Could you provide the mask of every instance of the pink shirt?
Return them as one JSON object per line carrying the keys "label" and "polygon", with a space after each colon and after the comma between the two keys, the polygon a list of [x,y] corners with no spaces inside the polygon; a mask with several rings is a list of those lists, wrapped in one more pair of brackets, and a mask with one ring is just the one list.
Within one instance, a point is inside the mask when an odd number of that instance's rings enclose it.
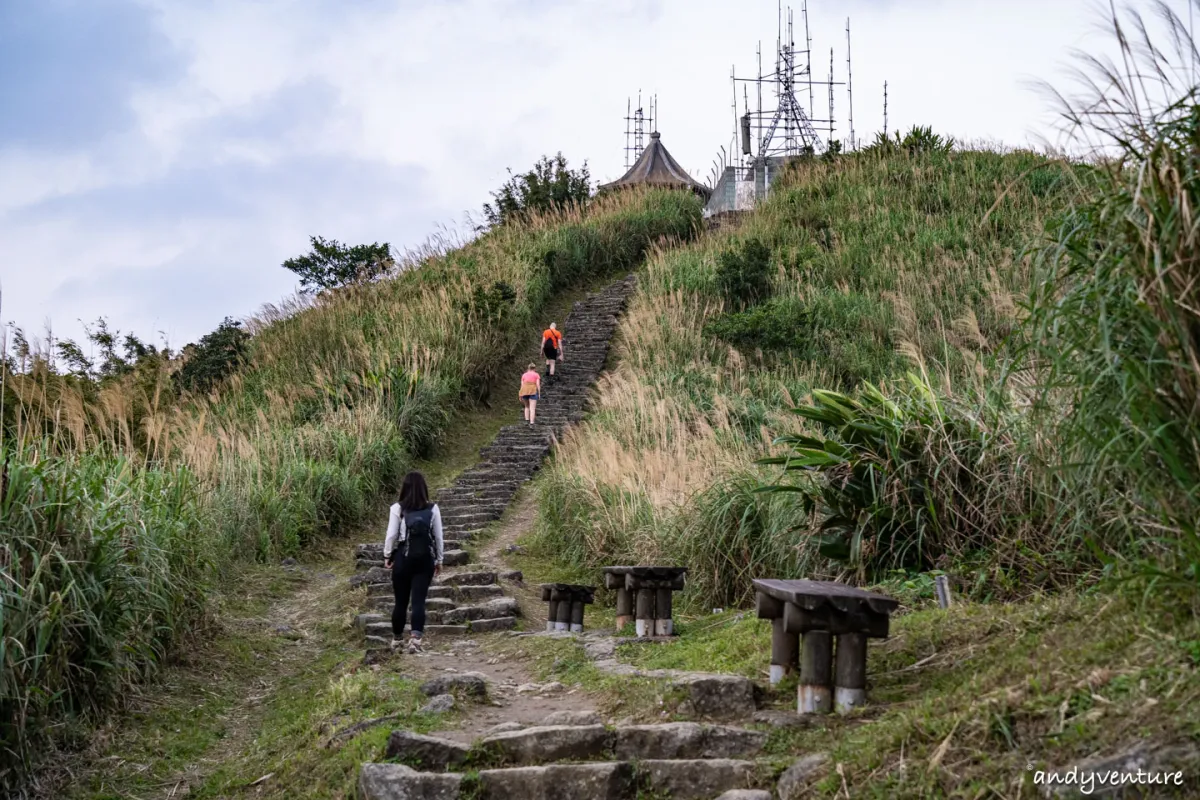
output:
{"label": "pink shirt", "polygon": [[535,371],[528,371],[521,376],[521,381],[536,384],[540,386],[540,374]]}

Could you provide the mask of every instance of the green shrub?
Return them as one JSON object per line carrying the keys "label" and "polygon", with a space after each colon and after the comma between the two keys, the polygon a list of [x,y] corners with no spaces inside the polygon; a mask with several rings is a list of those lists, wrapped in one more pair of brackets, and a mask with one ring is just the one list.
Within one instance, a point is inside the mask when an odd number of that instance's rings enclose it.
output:
{"label": "green shrub", "polygon": [[740,252],[735,249],[722,252],[716,274],[717,287],[729,307],[740,310],[765,300],[771,295],[773,272],[770,249],[758,239],[748,239],[742,243]]}
{"label": "green shrub", "polygon": [[862,380],[876,379],[891,371],[895,362],[890,332],[886,326],[890,311],[879,302],[858,293],[822,292],[807,300],[792,296],[776,298],[743,312],[722,314],[711,319],[704,327],[704,333],[744,350],[777,351],[794,358],[818,364],[840,385],[851,386]]}
{"label": "green shrub", "polygon": [[815,518],[813,545],[823,557],[846,563],[866,580],[876,580],[893,570],[919,571],[971,564],[1007,574],[1007,581],[1024,585],[1062,585],[1096,564],[1089,554],[1058,540],[1041,472],[1031,460],[1022,416],[990,404],[961,403],[937,394],[924,379],[910,373],[908,385],[890,397],[872,385],[863,386],[860,399],[829,391],[814,390],[812,403],[793,409],[826,435],[790,434],[779,439],[791,452],[760,460],[801,476],[799,483],[766,485],[760,491],[797,493]]}

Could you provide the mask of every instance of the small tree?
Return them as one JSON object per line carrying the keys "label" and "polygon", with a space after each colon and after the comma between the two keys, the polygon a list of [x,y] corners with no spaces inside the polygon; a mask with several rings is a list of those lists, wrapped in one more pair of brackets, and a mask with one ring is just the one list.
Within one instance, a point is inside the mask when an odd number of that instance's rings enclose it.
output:
{"label": "small tree", "polygon": [[201,338],[198,344],[189,344],[183,349],[184,365],[174,376],[177,387],[183,390],[201,393],[209,392],[239,368],[246,357],[250,335],[241,327],[241,323],[226,317],[217,329]]}
{"label": "small tree", "polygon": [[345,285],[355,282],[372,280],[387,272],[394,264],[388,243],[377,243],[348,247],[335,240],[326,240],[318,236],[310,237],[312,250],[309,254],[289,259],[281,265],[300,276],[302,292],[310,293]]}
{"label": "small tree", "polygon": [[497,226],[535,213],[564,210],[572,205],[586,202],[591,195],[591,183],[586,161],[578,171],[568,169],[566,160],[560,151],[553,159],[543,156],[529,172],[514,176],[510,167],[508,172],[511,177],[497,192],[493,192],[494,205],[490,203],[484,205],[483,212],[489,226]]}

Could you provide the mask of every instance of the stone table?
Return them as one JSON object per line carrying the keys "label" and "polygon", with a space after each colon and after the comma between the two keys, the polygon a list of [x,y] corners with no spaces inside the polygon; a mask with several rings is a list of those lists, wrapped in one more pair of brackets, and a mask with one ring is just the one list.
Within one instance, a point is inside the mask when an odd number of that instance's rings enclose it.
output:
{"label": "stone table", "polygon": [[[797,704],[798,714],[828,713],[835,704],[840,713],[866,702],[866,639],[888,637],[889,614],[900,605],[896,599],[836,582],[796,580],[755,579],[757,617],[772,620],[771,684],[775,684],[799,662],[800,676]],[[836,639],[836,665],[833,657]],[[803,650],[798,639],[803,636]]]}
{"label": "stone table", "polygon": [[618,631],[626,625],[632,616],[635,620],[637,636],[670,636],[674,634],[672,616],[672,592],[683,590],[686,567],[646,566],[613,566],[603,568],[606,588],[616,590],[616,623]]}

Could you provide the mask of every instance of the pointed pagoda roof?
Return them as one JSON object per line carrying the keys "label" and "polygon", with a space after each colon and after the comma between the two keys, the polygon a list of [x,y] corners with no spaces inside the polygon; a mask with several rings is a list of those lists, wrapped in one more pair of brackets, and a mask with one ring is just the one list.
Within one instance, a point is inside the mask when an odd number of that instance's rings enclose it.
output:
{"label": "pointed pagoda roof", "polygon": [[712,190],[692,179],[687,173],[673,158],[662,143],[658,132],[651,132],[650,142],[630,169],[620,178],[614,181],[600,186],[599,190],[603,190],[642,185],[669,188],[689,189],[708,199]]}

